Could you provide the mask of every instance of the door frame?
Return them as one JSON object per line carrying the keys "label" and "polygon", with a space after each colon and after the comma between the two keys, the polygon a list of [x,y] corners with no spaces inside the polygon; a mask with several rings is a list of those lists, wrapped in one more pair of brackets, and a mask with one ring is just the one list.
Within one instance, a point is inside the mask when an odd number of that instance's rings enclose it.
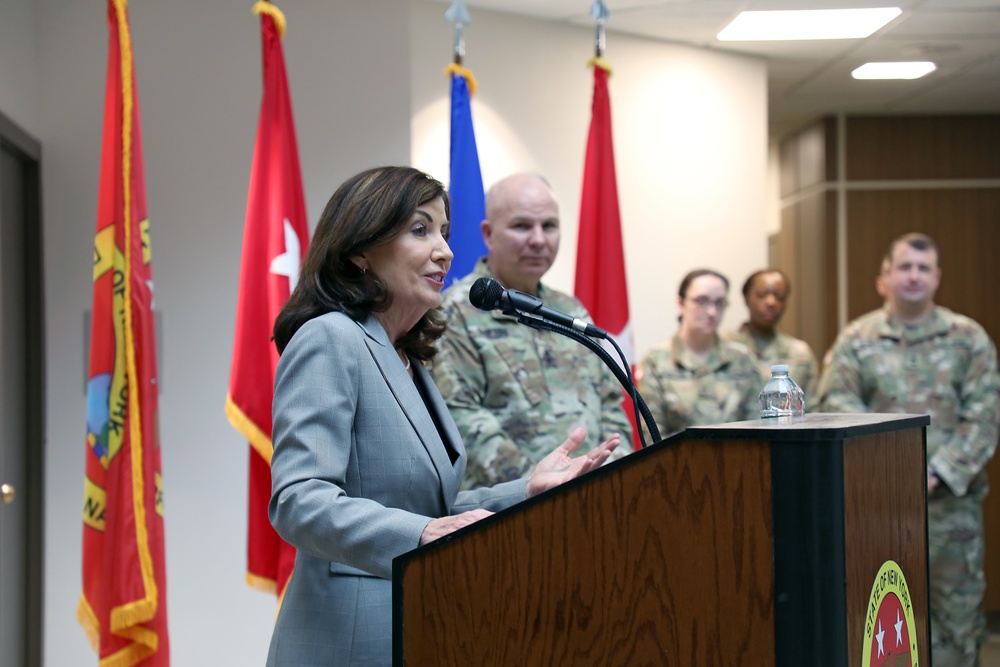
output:
{"label": "door frame", "polygon": [[23,246],[25,295],[24,331],[26,368],[30,369],[25,378],[25,488],[19,489],[18,499],[26,504],[25,542],[26,558],[24,614],[26,665],[42,665],[43,607],[44,464],[46,447],[44,397],[45,359],[42,219],[41,210],[41,144],[0,111],[0,147],[22,157],[24,166],[24,211]]}

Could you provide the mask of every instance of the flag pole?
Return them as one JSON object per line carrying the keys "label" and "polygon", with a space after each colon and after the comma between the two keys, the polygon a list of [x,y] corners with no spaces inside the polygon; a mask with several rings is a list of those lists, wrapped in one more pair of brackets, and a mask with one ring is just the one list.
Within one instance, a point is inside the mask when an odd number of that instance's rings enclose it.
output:
{"label": "flag pole", "polygon": [[462,67],[465,54],[464,31],[464,26],[472,21],[463,0],[455,0],[446,12],[446,20],[454,25],[454,40],[453,63]]}
{"label": "flag pole", "polygon": [[471,98],[476,92],[477,83],[471,71],[464,66],[465,51],[464,28],[472,22],[463,0],[454,0],[445,14],[445,19],[454,26],[454,36],[452,62],[444,70],[451,83],[450,106],[450,157],[448,190],[451,201],[451,234],[450,245],[455,256],[445,280],[445,288],[473,271],[479,258],[487,253],[479,226],[485,217],[485,196],[475,134],[472,119]]}
{"label": "flag pole", "polygon": [[458,74],[465,78],[470,98],[474,94],[476,87],[476,81],[471,71],[464,66],[465,48],[464,27],[471,24],[471,17],[463,0],[454,0],[445,14],[446,21],[452,24],[454,29],[452,64],[444,70],[447,77],[453,74]]}
{"label": "flag pole", "polygon": [[603,58],[606,43],[605,38],[605,23],[609,16],[609,12],[605,3],[601,0],[595,0],[590,10],[590,16],[595,19],[596,26],[595,45],[595,58],[599,59]]}
{"label": "flag pole", "polygon": [[595,29],[594,56],[588,63],[588,65],[600,67],[604,69],[610,77],[611,67],[603,58],[606,46],[606,40],[605,25],[610,15],[608,8],[603,0],[595,0],[591,6],[590,11],[590,15],[595,21]]}

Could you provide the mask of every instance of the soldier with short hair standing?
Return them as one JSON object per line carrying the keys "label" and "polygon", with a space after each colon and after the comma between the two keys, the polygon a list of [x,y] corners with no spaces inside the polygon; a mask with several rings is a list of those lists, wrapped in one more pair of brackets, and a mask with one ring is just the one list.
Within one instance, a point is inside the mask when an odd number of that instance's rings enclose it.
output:
{"label": "soldier with short hair standing", "polygon": [[931,643],[934,666],[977,665],[979,645],[985,637],[985,617],[981,608],[985,589],[982,503],[989,488],[985,468],[997,445],[1000,392],[995,345],[979,323],[933,303],[941,276],[938,247],[929,236],[908,233],[891,243],[881,272],[886,305],[850,323],[839,335],[819,385],[820,410],[828,412],[870,412],[930,414],[931,421],[927,431],[928,543],[929,547]]}
{"label": "soldier with short hair standing", "polygon": [[777,327],[784,313],[788,296],[791,292],[791,281],[783,272],[773,267],[757,271],[750,275],[743,286],[742,291],[750,318],[737,331],[724,334],[723,338],[743,343],[757,359],[763,386],[771,377],[770,367],[775,364],[788,364],[789,376],[804,390],[809,407],[815,404],[815,391],[819,378],[819,367],[812,350],[806,342],[779,331]]}
{"label": "soldier with short hair standing", "polygon": [[578,299],[540,283],[557,256],[560,238],[559,206],[546,180],[535,174],[519,173],[497,182],[486,195],[486,215],[481,227],[488,254],[477,263],[472,273],[445,290],[443,305],[448,329],[438,342],[438,354],[433,361],[432,374],[461,433],[469,457],[463,488],[488,486],[524,476],[575,428],[584,427],[588,442],[598,443],[615,433],[621,434],[621,445],[611,456],[616,459],[630,451],[631,426],[622,408],[623,392],[612,374],[598,357],[573,340],[556,333],[531,329],[499,311],[484,312],[469,304],[470,286],[481,277],[493,278],[504,286],[537,296],[549,307],[588,322],[592,320]]}

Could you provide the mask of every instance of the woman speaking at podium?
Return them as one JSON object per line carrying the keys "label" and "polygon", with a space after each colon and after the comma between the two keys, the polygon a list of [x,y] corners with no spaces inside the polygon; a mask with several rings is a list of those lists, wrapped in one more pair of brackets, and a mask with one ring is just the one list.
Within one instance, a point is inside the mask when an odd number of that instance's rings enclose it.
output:
{"label": "woman speaking at podium", "polygon": [[298,550],[293,573],[285,592],[269,650],[268,666],[325,665],[388,665],[391,661],[391,564],[394,557],[486,517],[495,512],[600,466],[619,444],[615,435],[582,457],[569,458],[586,435],[579,429],[537,465],[531,477],[471,491],[458,491],[466,466],[466,455],[456,427],[423,363],[435,355],[434,343],[446,326],[439,315],[443,282],[453,256],[448,244],[450,210],[447,193],[439,181],[408,167],[384,167],[365,171],[347,180],[332,196],[320,219],[294,291],[274,324],[274,340],[281,357],[276,371],[273,419],[272,495],[268,514],[278,534]]}

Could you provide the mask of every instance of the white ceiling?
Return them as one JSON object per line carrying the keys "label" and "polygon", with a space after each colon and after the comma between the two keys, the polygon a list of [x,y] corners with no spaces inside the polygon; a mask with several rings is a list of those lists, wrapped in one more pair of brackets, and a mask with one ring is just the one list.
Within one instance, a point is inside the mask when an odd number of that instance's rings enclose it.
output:
{"label": "white ceiling", "polygon": [[[839,112],[870,113],[931,113],[1000,112],[1000,0],[744,0],[605,0],[611,15],[606,25],[609,55],[613,54],[613,36],[617,32],[706,48],[737,52],[765,58],[768,64],[770,121],[773,133],[780,133],[823,114]],[[861,39],[779,42],[719,42],[714,36],[742,10],[820,9],[897,6],[904,11],[899,17],[871,37]],[[588,13],[593,0],[465,0],[475,24],[475,9],[479,8],[583,26],[595,25]],[[923,78],[910,81],[861,81],[852,79],[849,72],[867,61],[932,60],[939,68]]]}

